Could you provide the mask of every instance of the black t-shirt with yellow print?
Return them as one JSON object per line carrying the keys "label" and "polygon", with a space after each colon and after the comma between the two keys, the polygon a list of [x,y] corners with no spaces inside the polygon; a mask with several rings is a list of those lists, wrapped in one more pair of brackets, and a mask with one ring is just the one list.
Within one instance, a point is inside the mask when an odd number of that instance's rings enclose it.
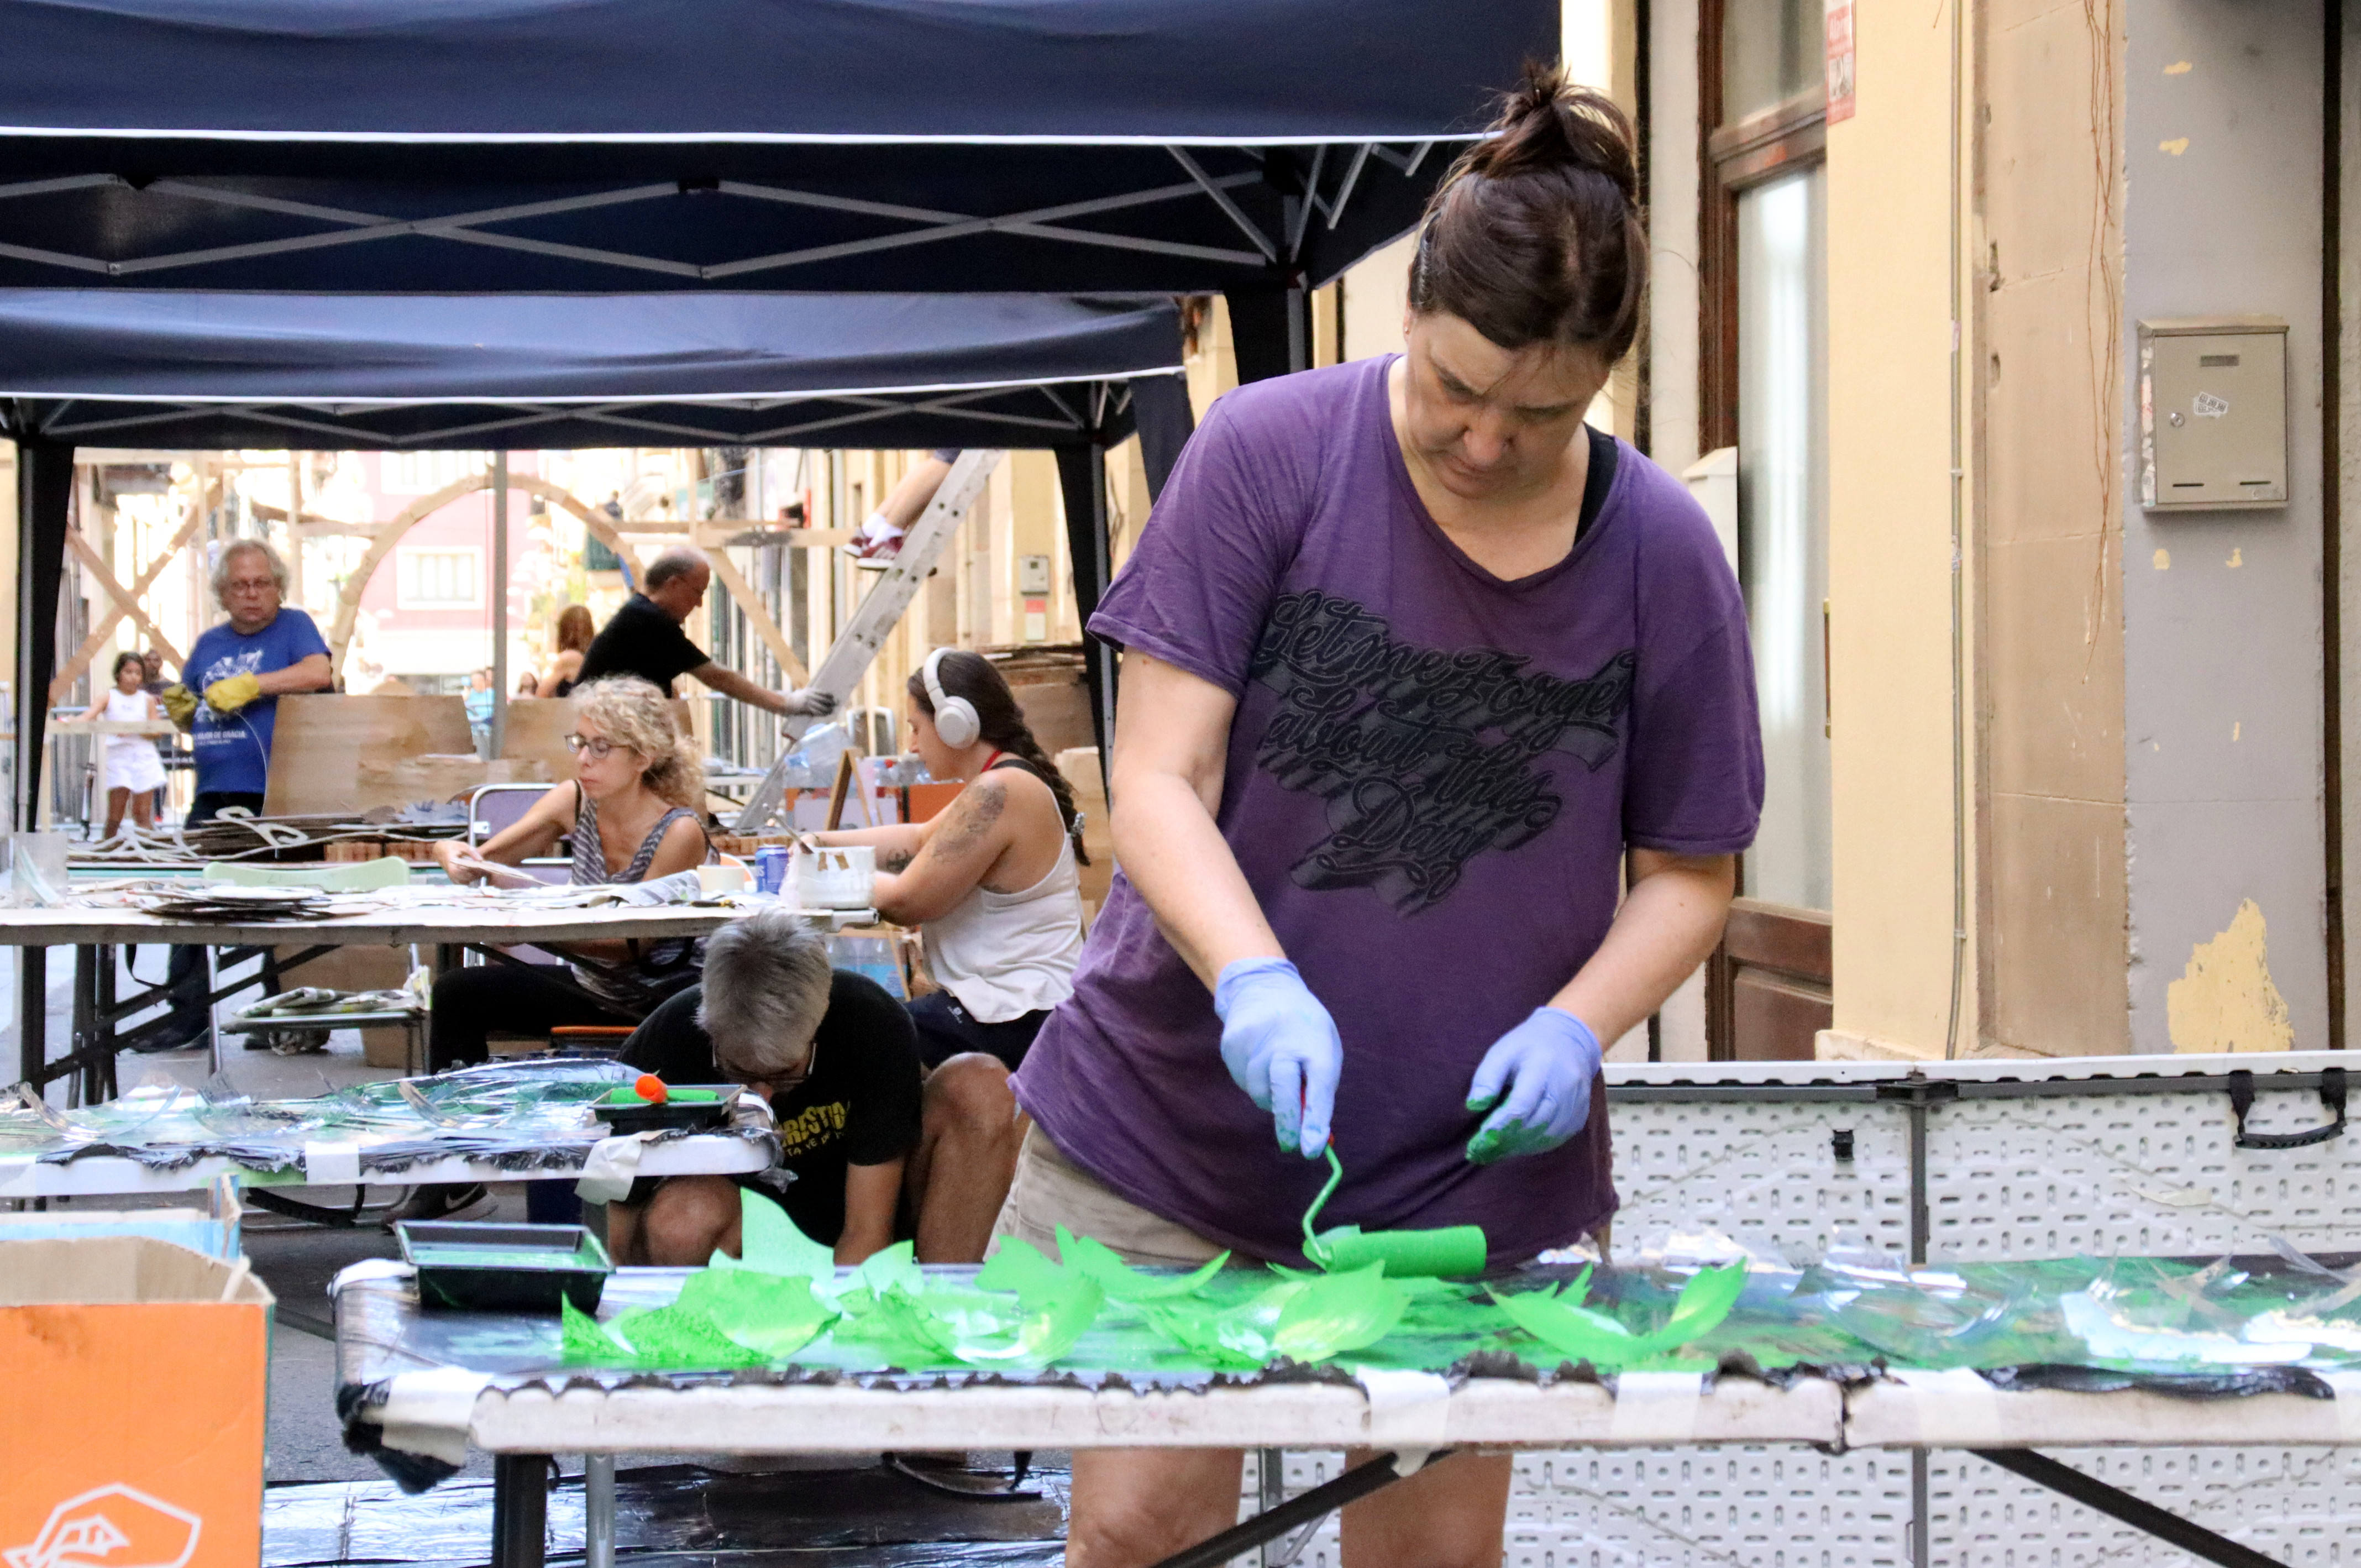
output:
{"label": "black t-shirt with yellow print", "polygon": [[[796,1176],[780,1200],[799,1228],[817,1242],[833,1245],[842,1231],[847,1166],[884,1164],[911,1153],[920,1135],[921,1069],[916,1031],[905,1008],[873,980],[840,969],[834,972],[828,1009],[815,1036],[811,1078],[772,1102],[782,1141],[781,1167]],[[626,1044],[620,1060],[675,1084],[720,1082],[709,1039],[695,1021],[702,986],[692,985],[655,1008]]]}

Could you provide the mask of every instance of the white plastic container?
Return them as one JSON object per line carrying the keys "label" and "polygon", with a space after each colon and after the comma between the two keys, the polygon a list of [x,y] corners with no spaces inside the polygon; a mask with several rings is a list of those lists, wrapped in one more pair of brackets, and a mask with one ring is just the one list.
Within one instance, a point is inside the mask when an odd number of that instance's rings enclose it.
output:
{"label": "white plastic container", "polygon": [[866,909],[872,905],[876,852],[870,845],[822,848],[816,852],[798,850],[793,861],[793,883],[798,906],[816,909]]}

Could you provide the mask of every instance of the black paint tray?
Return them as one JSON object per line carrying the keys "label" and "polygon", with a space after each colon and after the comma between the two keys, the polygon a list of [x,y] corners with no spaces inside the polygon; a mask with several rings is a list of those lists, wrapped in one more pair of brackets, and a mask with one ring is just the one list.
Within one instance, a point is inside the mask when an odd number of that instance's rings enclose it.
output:
{"label": "black paint tray", "polygon": [[443,1222],[398,1222],[395,1228],[403,1259],[413,1266],[421,1309],[428,1310],[513,1311],[557,1314],[562,1298],[585,1313],[595,1310],[613,1265],[598,1237],[581,1225]]}
{"label": "black paint tray", "polygon": [[[630,1135],[651,1131],[683,1129],[700,1131],[726,1125],[731,1103],[742,1086],[730,1084],[669,1086],[673,1097],[659,1104],[634,1099],[628,1102],[611,1102],[605,1095],[590,1103],[591,1113],[616,1135]],[[710,1099],[682,1099],[686,1094],[710,1094]],[[627,1084],[620,1091],[627,1095],[632,1092]]]}

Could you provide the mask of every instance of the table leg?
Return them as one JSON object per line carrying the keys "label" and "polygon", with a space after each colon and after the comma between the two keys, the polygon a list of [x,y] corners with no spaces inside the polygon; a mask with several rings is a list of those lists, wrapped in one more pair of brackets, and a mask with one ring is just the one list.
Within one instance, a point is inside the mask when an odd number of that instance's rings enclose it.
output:
{"label": "table leg", "polygon": [[611,1454],[586,1454],[584,1476],[585,1502],[585,1543],[584,1568],[615,1568],[615,1457]]}
{"label": "table leg", "polygon": [[104,1047],[96,1068],[101,1080],[102,1100],[111,1100],[120,1093],[116,1063],[118,1029],[116,1021],[118,996],[118,949],[113,945],[101,945],[90,949],[96,959],[94,1038]]}
{"label": "table leg", "polygon": [[18,1025],[20,1047],[20,1081],[40,1083],[47,1061],[46,1024],[47,948],[29,945],[18,949]]}
{"label": "table leg", "polygon": [[99,1079],[96,1065],[85,1053],[96,1041],[96,967],[93,947],[78,946],[73,948],[74,975],[72,988],[71,1050],[82,1063],[74,1075],[69,1102],[78,1106],[97,1103],[102,1097],[94,1093]]}
{"label": "table leg", "polygon": [[1977,1457],[2055,1491],[2221,1568],[2285,1568],[2279,1561],[2030,1449],[2004,1450],[1971,1450]]}
{"label": "table leg", "polygon": [[[1155,1568],[1221,1568],[1232,1559],[1306,1524],[1317,1522],[1327,1514],[1402,1478],[1395,1470],[1396,1454],[1387,1453],[1345,1473],[1341,1477],[1298,1496],[1201,1543],[1164,1560]],[[1428,1463],[1446,1457],[1450,1450],[1434,1450]],[[507,1568],[496,1562],[493,1568]]]}
{"label": "table leg", "polygon": [[536,1454],[500,1454],[495,1456],[493,1540],[489,1568],[544,1568],[549,1457]]}
{"label": "table leg", "polygon": [[[1285,1501],[1286,1495],[1283,1449],[1263,1448],[1257,1451],[1257,1493],[1260,1511],[1266,1514]],[[1260,1568],[1285,1568],[1281,1560],[1286,1554],[1283,1543],[1275,1538],[1262,1545],[1259,1553]]]}

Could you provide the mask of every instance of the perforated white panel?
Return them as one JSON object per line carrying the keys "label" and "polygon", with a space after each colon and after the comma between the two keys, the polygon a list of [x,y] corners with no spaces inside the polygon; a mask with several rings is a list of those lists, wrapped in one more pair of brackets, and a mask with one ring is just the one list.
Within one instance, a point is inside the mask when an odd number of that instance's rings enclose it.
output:
{"label": "perforated white panel", "polygon": [[[2361,1190],[2361,1139],[2344,1137],[2290,1152],[2237,1150],[2226,1093],[2090,1093],[2055,1098],[1956,1102],[1929,1115],[1928,1176],[1933,1214],[1931,1258],[1960,1261],[2093,1254],[2200,1255],[2268,1251],[2274,1233],[2308,1250],[2340,1251],[2361,1245],[2345,1206]],[[2292,1565],[2361,1563],[2361,1454],[2345,1449],[2048,1449],[2042,1452]],[[2187,1568],[2187,1554],[1971,1456],[1940,1453],[1931,1462],[1934,1561],[1949,1568],[2072,1568],[2103,1562],[2114,1568]],[[2327,1119],[2316,1091],[2270,1091],[2263,1079],[2247,1125],[2254,1132],[2297,1132]]]}
{"label": "perforated white panel", "polygon": [[[1716,1231],[1769,1255],[1796,1258],[1818,1255],[1838,1242],[1907,1254],[1909,1164],[1906,1118],[1892,1104],[1797,1102],[1618,1102],[1612,1108],[1615,1177],[1621,1202],[1613,1231],[1617,1247],[1627,1252],[1663,1232]],[[1853,1157],[1848,1162],[1835,1158],[1833,1139],[1839,1130],[1852,1131]]]}
{"label": "perforated white panel", "polygon": [[[2356,1245],[2348,1206],[2361,1192],[2361,1137],[2341,1137],[2295,1151],[2249,1151],[2234,1148],[2229,1099],[2220,1093],[2079,1094],[2056,1098],[1961,1102],[1938,1107],[1929,1114],[1928,1178],[1933,1223],[1930,1259],[1951,1260],[2097,1255],[2173,1255],[2267,1251],[2274,1231],[2308,1248],[2340,1251]],[[2258,1090],[2249,1131],[2293,1132],[2318,1125],[2326,1118],[2317,1091]]]}
{"label": "perforated white panel", "polygon": [[[2361,1562],[2361,1450],[2323,1449],[2218,1449],[2048,1450],[2042,1452],[2295,1568],[2340,1568]],[[1930,1458],[1931,1568],[2058,1568],[2104,1563],[2113,1568],[2194,1568],[2196,1558],[1965,1453],[1938,1453]]]}
{"label": "perforated white panel", "polygon": [[[2361,1248],[2347,1205],[2361,1195],[2361,1135],[2284,1153],[2235,1150],[2225,1093],[2124,1093],[2119,1081],[2091,1079],[2087,1093],[1942,1103],[1927,1114],[1932,1260],[1968,1261],[2098,1254],[2199,1255],[2268,1251],[2273,1234],[2319,1252]],[[1912,1459],[1905,1453],[1824,1454],[1806,1447],[1565,1451],[1519,1457],[1504,1554],[1510,1568],[1768,1564],[1780,1568],[1908,1568]],[[1801,1259],[1839,1242],[1905,1254],[1908,1244],[1908,1114],[1900,1103],[1617,1102],[1614,1109],[1619,1252],[1668,1232],[1719,1232],[1768,1255]],[[2361,1450],[2154,1449],[2042,1451],[2297,1568],[2361,1568]],[[1962,1453],[1930,1456],[1929,1568],[2189,1568],[2187,1554]],[[2272,1091],[2261,1076],[2250,1129],[2297,1132],[2325,1119],[2316,1091]],[[1341,1454],[1287,1454],[1290,1494],[1335,1477]],[[1341,1568],[1333,1519],[1299,1559],[1308,1568]],[[1850,1129],[1854,1158],[1836,1160],[1831,1136]],[[1249,1457],[1244,1512],[1253,1512],[1258,1484]]]}

